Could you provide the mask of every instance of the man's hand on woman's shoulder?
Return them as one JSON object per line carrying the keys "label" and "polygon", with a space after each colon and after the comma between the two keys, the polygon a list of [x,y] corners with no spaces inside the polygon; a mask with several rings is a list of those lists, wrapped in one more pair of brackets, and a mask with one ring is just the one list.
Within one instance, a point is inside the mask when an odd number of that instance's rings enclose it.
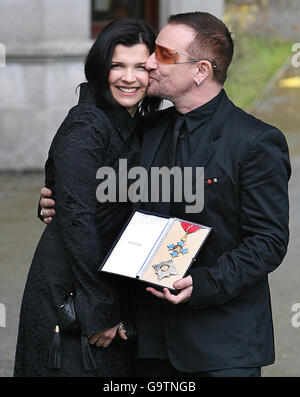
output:
{"label": "man's hand on woman's shoulder", "polygon": [[43,218],[44,223],[48,224],[52,222],[52,218],[56,213],[54,208],[55,206],[55,202],[54,200],[50,198],[52,194],[52,191],[46,187],[41,188],[40,208],[41,206],[40,214]]}

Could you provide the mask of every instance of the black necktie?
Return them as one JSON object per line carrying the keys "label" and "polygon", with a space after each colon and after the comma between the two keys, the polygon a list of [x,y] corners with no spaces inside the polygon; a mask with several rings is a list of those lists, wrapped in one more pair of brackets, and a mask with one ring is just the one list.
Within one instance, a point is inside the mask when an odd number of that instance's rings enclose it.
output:
{"label": "black necktie", "polygon": [[175,166],[176,152],[177,144],[180,133],[184,122],[184,116],[180,116],[176,118],[174,125],[173,131],[168,150],[168,166],[170,169]]}

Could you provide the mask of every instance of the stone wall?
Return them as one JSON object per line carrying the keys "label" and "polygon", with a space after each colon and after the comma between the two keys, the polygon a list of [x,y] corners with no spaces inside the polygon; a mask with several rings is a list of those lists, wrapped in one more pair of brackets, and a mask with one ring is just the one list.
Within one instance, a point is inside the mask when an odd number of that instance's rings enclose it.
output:
{"label": "stone wall", "polygon": [[[0,171],[41,170],[44,165],[51,142],[56,131],[70,108],[76,104],[78,100],[75,90],[78,84],[84,80],[83,65],[84,59],[92,43],[90,37],[91,25],[91,0],[0,0],[0,46],[0,52],[4,48],[6,52],[6,62],[5,67],[0,53]],[[199,10],[210,11],[221,18],[224,0],[160,0],[160,25],[164,25],[169,14]],[[166,102],[165,106],[171,105]]]}
{"label": "stone wall", "polygon": [[51,141],[57,129],[68,111],[78,100],[75,91],[76,86],[84,80],[83,69],[84,58],[91,44],[90,35],[90,0],[0,0],[0,42],[5,45],[6,53],[6,65],[0,69],[0,170],[30,170],[43,168]]}
{"label": "stone wall", "polygon": [[161,27],[165,25],[167,21],[168,16],[173,14],[185,12],[202,11],[211,13],[221,19],[224,11],[224,0],[164,0],[160,0],[160,25]]}

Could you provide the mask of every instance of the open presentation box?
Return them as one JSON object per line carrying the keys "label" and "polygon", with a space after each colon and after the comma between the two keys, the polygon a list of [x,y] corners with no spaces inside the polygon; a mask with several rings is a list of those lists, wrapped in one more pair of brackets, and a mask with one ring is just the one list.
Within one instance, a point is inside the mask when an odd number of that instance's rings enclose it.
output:
{"label": "open presentation box", "polygon": [[176,218],[171,218],[155,214],[147,213],[143,211],[135,211],[128,221],[108,254],[98,270],[109,273],[136,279],[149,283],[156,287],[167,288],[174,290],[173,283],[185,276],[212,229],[212,228]]}

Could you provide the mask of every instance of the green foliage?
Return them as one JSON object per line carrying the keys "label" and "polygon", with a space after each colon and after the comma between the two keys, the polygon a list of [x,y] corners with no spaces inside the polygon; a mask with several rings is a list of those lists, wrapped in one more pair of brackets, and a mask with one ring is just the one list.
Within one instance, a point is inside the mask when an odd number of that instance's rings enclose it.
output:
{"label": "green foliage", "polygon": [[[250,106],[253,102],[262,92],[270,80],[277,71],[286,61],[291,54],[292,43],[286,39],[281,38],[277,31],[271,28],[272,22],[269,18],[270,8],[271,2],[268,0],[226,0],[226,11],[223,19],[231,32],[235,45],[235,52],[233,61],[228,72],[228,78],[225,84],[225,89],[232,100],[239,106],[244,109]],[[276,0],[277,6],[283,7],[285,3],[280,0]]]}
{"label": "green foliage", "polygon": [[244,109],[248,107],[264,89],[270,80],[277,71],[285,62],[291,54],[291,49],[292,43],[273,38],[259,37],[244,35],[236,38],[239,43],[237,52],[228,71],[228,77],[225,84],[225,88],[229,96],[233,101],[237,105]]}

